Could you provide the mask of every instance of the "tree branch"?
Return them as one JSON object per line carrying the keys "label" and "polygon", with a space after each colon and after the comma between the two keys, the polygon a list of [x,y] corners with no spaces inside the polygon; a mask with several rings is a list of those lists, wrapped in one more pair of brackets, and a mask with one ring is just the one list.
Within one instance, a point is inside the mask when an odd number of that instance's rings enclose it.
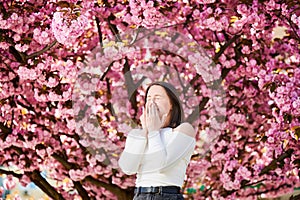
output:
{"label": "tree branch", "polygon": [[80,167],[75,164],[71,163],[67,161],[61,156],[57,153],[53,153],[51,156],[64,166],[67,170],[76,169],[80,169],[78,168]]}
{"label": "tree branch", "polygon": [[250,183],[248,183],[244,185],[242,185],[242,188],[250,187],[254,185],[258,185],[262,183],[262,182],[267,180],[268,179],[263,179],[261,180],[256,182]]}
{"label": "tree branch", "polygon": [[100,79],[100,81],[103,81],[105,77],[110,70],[114,62],[115,61],[111,62],[109,66],[107,67],[105,71],[102,75]]}
{"label": "tree branch", "polygon": [[112,104],[110,100],[111,100],[112,96],[111,88],[110,87],[109,78],[106,78],[107,94],[107,99],[109,100],[106,107],[108,108],[112,116],[114,116],[118,122],[118,118],[116,114]]}
{"label": "tree branch", "polygon": [[24,174],[17,173],[13,171],[7,170],[5,170],[0,168],[0,174],[2,174],[11,175],[17,178],[21,178],[23,175]]}
{"label": "tree branch", "polygon": [[[29,177],[31,181],[35,183],[39,188],[49,196],[54,199],[57,200],[64,200],[63,196],[54,189],[56,188],[54,188],[41,176],[39,171],[37,170],[32,171],[34,172],[26,172],[25,171],[25,175]],[[0,172],[1,174],[12,175],[15,177],[21,179],[24,174],[20,174],[13,171],[3,170],[5,169],[0,169]]]}
{"label": "tree branch", "polygon": [[[247,197],[248,196],[250,196],[254,197],[252,196],[256,197],[262,194],[265,194],[269,192],[278,191],[282,188],[286,187],[289,188],[293,186],[289,184],[282,184],[284,185],[279,185],[279,186],[275,188],[274,187],[270,188],[272,189],[260,190],[254,193],[248,193]],[[230,194],[237,191],[238,190],[234,190],[230,191],[227,191],[228,194]]]}
{"label": "tree branch", "polygon": [[145,79],[147,77],[143,76],[135,85],[130,69],[130,68],[127,57],[122,71],[124,75],[125,79],[125,84],[127,91],[128,96],[132,107],[135,111],[135,117],[136,115],[138,110],[136,98],[137,93],[137,89],[140,85]]}
{"label": "tree branch", "polygon": [[26,108],[26,109],[34,112],[35,114],[36,112],[30,103],[29,106],[26,105],[21,102],[22,101],[17,100],[16,103],[24,108]]}
{"label": "tree branch", "polygon": [[292,195],[289,199],[290,200],[299,200],[300,198],[300,194],[299,194],[295,196]]}
{"label": "tree branch", "polygon": [[9,48],[9,52],[13,55],[18,62],[26,64],[27,60],[40,55],[44,53],[54,46],[57,42],[56,40],[53,42],[49,45],[48,45],[41,50],[37,52],[33,53],[29,55],[24,54],[26,53],[20,52],[17,50],[16,50],[14,46],[10,46]]}
{"label": "tree branch", "polygon": [[119,32],[116,26],[117,25],[112,24],[110,21],[115,19],[116,17],[112,14],[108,17],[107,22],[108,24],[110,29],[114,35],[116,39],[116,41],[120,42],[122,41],[120,37]]}
{"label": "tree branch", "polygon": [[204,97],[200,103],[199,103],[198,107],[195,108],[191,114],[187,117],[186,121],[190,123],[191,123],[196,120],[199,116],[199,114],[203,109],[204,111],[204,109],[206,105],[209,100],[209,97]]}
{"label": "tree branch", "polygon": [[95,21],[96,19],[97,30],[98,28],[99,41],[101,49],[100,52],[101,50],[101,54],[103,54],[103,39],[100,23],[100,21],[98,17],[96,17]]}
{"label": "tree branch", "polygon": [[220,51],[214,56],[213,61],[216,63],[221,55],[222,55],[227,48],[240,37],[239,33],[238,35],[235,35],[221,47]]}
{"label": "tree branch", "polygon": [[296,37],[298,41],[300,41],[300,37],[297,32],[297,31],[294,26],[293,22],[291,21],[292,20],[283,15],[280,16],[284,18],[288,21],[288,22],[290,26],[292,29],[292,30]]}
{"label": "tree branch", "polygon": [[0,122],[0,130],[1,130],[0,134],[0,138],[4,141],[5,141],[6,137],[10,134],[12,133],[12,129],[8,127],[5,125],[3,124],[5,123]]}
{"label": "tree branch", "polygon": [[64,200],[63,195],[56,191],[54,187],[53,187],[47,182],[45,178],[43,178],[38,170],[34,170],[33,172],[29,172],[25,173],[31,180],[33,182],[43,191],[50,197],[54,199],[55,200]]}
{"label": "tree branch", "polygon": [[26,63],[26,57],[27,55],[22,52],[20,52],[17,50],[16,50],[14,46],[10,46],[9,48],[9,52],[13,55],[17,62],[22,63]]}
{"label": "tree branch", "polygon": [[[185,22],[181,23],[173,24],[169,25],[160,27],[158,27],[150,30],[153,30],[139,38],[137,38],[138,34],[135,35],[133,40],[132,40],[128,46],[132,46],[134,43],[139,41],[145,38],[154,33],[158,30],[174,27],[184,25],[187,23]],[[139,33],[144,30],[149,30],[147,29],[142,27],[137,29],[138,32],[136,33]],[[200,20],[198,19],[194,20],[190,20],[190,22],[194,22]]]}
{"label": "tree branch", "polygon": [[26,55],[26,60],[40,55],[44,53],[54,46],[57,42],[56,40],[54,41],[49,45],[48,45],[41,50],[37,52],[31,54],[27,56]]}
{"label": "tree branch", "polygon": [[281,154],[278,158],[273,160],[272,162],[271,160],[271,163],[261,170],[260,174],[258,175],[262,176],[261,175],[269,173],[270,171],[276,169],[278,165],[278,163],[283,162],[285,158],[290,158],[292,154],[295,151],[292,149],[288,149],[288,150]]}
{"label": "tree branch", "polygon": [[[52,156],[54,158],[64,166],[68,171],[72,169],[77,169],[80,167],[76,165],[67,161],[57,153],[53,153]],[[90,200],[95,198],[89,197],[89,196],[87,191],[83,188],[82,184],[78,181],[73,181],[74,185],[80,196],[81,196],[83,200]]]}

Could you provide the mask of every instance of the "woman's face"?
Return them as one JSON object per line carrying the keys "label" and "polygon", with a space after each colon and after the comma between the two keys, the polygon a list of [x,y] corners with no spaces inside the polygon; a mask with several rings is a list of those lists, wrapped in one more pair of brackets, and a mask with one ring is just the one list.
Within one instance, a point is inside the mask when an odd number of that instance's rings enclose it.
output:
{"label": "woman's face", "polygon": [[165,90],[162,86],[156,85],[154,85],[150,87],[147,94],[147,98],[146,107],[152,102],[157,105],[159,116],[161,120],[163,118],[161,117],[165,114],[167,114],[166,122],[165,125],[170,119],[170,111],[172,107],[171,104],[170,100]]}

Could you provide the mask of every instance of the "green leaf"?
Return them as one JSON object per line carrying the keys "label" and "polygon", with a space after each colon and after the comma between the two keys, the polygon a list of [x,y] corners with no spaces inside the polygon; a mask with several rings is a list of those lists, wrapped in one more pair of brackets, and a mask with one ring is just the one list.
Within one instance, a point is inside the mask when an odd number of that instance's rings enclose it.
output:
{"label": "green leaf", "polygon": [[188,194],[192,194],[196,193],[196,189],[194,188],[188,188],[187,191]]}
{"label": "green leaf", "polygon": [[204,191],[205,189],[205,185],[200,185],[202,186],[198,189],[201,191]]}

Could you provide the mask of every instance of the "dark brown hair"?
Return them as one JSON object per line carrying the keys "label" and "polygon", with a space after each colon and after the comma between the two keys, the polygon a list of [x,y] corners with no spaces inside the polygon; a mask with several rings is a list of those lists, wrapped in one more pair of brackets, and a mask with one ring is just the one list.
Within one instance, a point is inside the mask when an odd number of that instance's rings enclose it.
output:
{"label": "dark brown hair", "polygon": [[154,82],[150,84],[146,90],[145,97],[145,104],[146,106],[147,99],[147,95],[149,90],[151,86],[156,85],[163,87],[167,94],[169,98],[170,102],[172,106],[171,115],[170,121],[168,125],[165,126],[169,127],[174,128],[181,124],[184,118],[182,106],[180,102],[178,93],[174,86],[168,83],[160,81],[156,82]]}

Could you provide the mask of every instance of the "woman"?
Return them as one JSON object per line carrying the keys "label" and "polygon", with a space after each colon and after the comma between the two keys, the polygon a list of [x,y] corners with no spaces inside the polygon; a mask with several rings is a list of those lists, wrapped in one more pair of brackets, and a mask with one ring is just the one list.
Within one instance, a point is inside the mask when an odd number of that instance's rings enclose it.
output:
{"label": "woman", "polygon": [[135,193],[134,200],[147,199],[159,200],[160,199],[183,199],[183,195],[179,192],[183,184],[186,170],[195,146],[195,131],[189,123],[182,123],[183,113],[181,105],[175,89],[172,85],[164,82],[154,82],[147,88],[146,92],[145,107],[141,116],[142,129],[133,129],[128,135],[126,141],[125,148],[119,160],[119,165],[125,174],[137,174]]}

